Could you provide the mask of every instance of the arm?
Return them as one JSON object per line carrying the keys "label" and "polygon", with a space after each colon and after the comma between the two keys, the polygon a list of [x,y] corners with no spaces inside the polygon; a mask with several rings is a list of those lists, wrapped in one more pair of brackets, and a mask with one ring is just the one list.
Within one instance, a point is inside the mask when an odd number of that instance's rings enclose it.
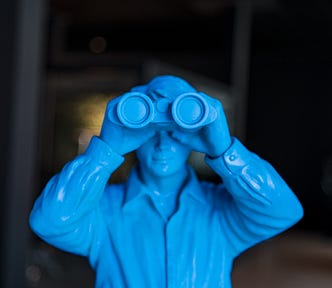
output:
{"label": "arm", "polygon": [[237,139],[230,136],[226,118],[220,102],[212,98],[208,101],[213,102],[218,114],[216,120],[194,133],[184,133],[180,131],[174,131],[173,136],[193,149],[206,154],[206,161],[214,171],[222,177],[224,185],[220,185],[221,209],[221,224],[236,254],[257,243],[286,229],[295,223],[301,218],[303,213],[301,205],[291,190],[271,165],[246,149]]}
{"label": "arm", "polygon": [[120,166],[124,159],[122,156],[136,149],[140,146],[152,136],[154,132],[143,129],[128,129],[110,122],[108,116],[109,111],[112,106],[110,101],[106,110],[100,137],[93,137],[87,149],[84,154],[78,156],[63,167],[62,171],[53,177],[48,183],[39,197],[36,201],[30,216],[30,225],[33,231],[44,240],[57,247],[70,252],[82,255],[87,255],[94,240],[93,237],[99,235],[97,230],[102,228],[103,216],[98,208],[99,203],[110,175],[114,171]]}
{"label": "arm", "polygon": [[62,171],[53,177],[48,183],[41,194],[36,201],[30,216],[30,225],[33,231],[40,237],[51,244],[64,250],[82,255],[87,254],[93,237],[100,221],[100,217],[96,208],[104,190],[111,173],[123,162],[123,157],[113,152],[106,143],[94,136],[84,154],[78,156],[63,167]]}
{"label": "arm", "polygon": [[270,164],[245,148],[238,139],[234,138],[231,146],[224,152],[222,156],[215,158],[206,157],[206,161],[209,165],[223,180],[224,186],[230,196],[222,202],[221,220],[221,224],[225,232],[225,234],[232,246],[235,254],[239,253],[251,246],[257,243],[273,236],[287,229],[298,221],[302,217],[303,213],[302,207],[297,198],[282,178]]}

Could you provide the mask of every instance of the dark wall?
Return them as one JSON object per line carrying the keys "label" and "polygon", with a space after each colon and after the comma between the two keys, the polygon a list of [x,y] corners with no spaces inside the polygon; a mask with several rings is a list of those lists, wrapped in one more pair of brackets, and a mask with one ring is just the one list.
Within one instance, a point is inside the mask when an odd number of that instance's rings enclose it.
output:
{"label": "dark wall", "polygon": [[[1,6],[0,13],[0,35],[2,40],[0,47],[0,89],[1,93],[0,100],[0,129],[1,133],[0,142],[0,176],[1,190],[0,213],[1,228],[0,243],[1,255],[3,255],[4,240],[5,234],[3,236],[5,216],[4,218],[7,196],[6,192],[8,173],[8,167],[9,141],[11,129],[10,124],[12,98],[13,94],[13,79],[12,79],[14,71],[14,59],[13,52],[15,48],[15,15],[16,1],[4,1]],[[1,269],[1,279],[2,281],[4,269]]]}
{"label": "dark wall", "polygon": [[288,4],[278,13],[258,15],[254,16],[249,99],[248,136],[248,145],[277,166],[281,173],[299,197],[305,209],[305,216],[300,224],[305,228],[323,231],[332,234],[332,227],[330,223],[332,206],[330,196],[323,191],[321,184],[324,164],[332,154],[332,105],[330,84],[332,80],[331,33],[331,22],[326,15],[325,6],[312,5],[310,10],[310,6]]}
{"label": "dark wall", "polygon": [[[309,1],[291,0],[275,0],[275,7],[253,8],[252,22],[248,101],[247,143],[250,148],[274,164],[299,197],[305,208],[305,217],[300,224],[305,228],[331,231],[329,220],[331,198],[322,189],[321,184],[324,165],[331,154],[331,89],[329,84],[331,79],[332,17],[332,4],[330,0]],[[137,57],[127,58],[131,64],[147,56],[151,56],[171,64],[198,72],[227,84],[231,83],[234,22],[235,9],[232,5],[235,1],[224,1],[229,4],[211,14],[199,13],[189,9],[188,2],[182,1],[162,4],[168,7],[165,11],[151,8],[145,17],[137,19],[132,16],[130,6],[113,7],[122,11],[121,17],[106,17],[99,11],[100,19],[95,15],[88,21],[88,4],[77,10],[60,0],[53,0],[51,7],[53,19],[60,19],[64,14],[67,18],[68,28],[65,37],[66,49],[72,53],[89,53],[87,44],[93,35],[102,35],[112,43],[106,53],[126,52]],[[51,68],[62,68],[50,61]],[[104,65],[108,65],[112,62],[103,61]]]}

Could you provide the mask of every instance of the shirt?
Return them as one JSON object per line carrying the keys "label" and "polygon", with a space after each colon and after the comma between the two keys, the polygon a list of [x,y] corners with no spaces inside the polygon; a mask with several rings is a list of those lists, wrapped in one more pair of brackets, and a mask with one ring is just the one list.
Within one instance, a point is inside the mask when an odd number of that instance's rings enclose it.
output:
{"label": "shirt", "polygon": [[170,219],[164,216],[154,201],[151,193],[138,177],[137,168],[133,169],[126,183],[106,186],[110,175],[122,162],[124,158],[116,154],[98,137],[94,137],[84,154],[78,156],[64,167],[62,171],[51,179],[36,202],[30,216],[30,226],[42,239],[63,250],[88,257],[91,265],[96,272],[96,287],[145,287],[171,288],[194,287],[214,287],[230,288],[232,264],[235,257],[248,248],[287,229],[302,217],[302,207],[294,194],[272,166],[247,149],[235,137],[230,148],[220,157],[213,159],[206,157],[206,161],[223,180],[222,185],[198,180],[193,169],[188,166],[189,176],[180,194],[177,209]]}

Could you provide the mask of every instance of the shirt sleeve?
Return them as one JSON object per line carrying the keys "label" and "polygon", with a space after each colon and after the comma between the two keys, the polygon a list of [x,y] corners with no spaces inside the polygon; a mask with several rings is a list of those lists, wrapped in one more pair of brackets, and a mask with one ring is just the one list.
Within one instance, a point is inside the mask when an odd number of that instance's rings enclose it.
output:
{"label": "shirt sleeve", "polygon": [[96,208],[111,174],[115,170],[120,166],[124,159],[123,157],[113,152],[109,146],[96,136],[94,136],[83,154],[79,155],[65,165],[60,173],[56,174],[47,184],[41,194],[36,201],[30,215],[30,225],[33,231],[40,237],[47,242],[57,247],[66,251],[82,255],[87,255],[91,242],[99,223],[102,220]]}
{"label": "shirt sleeve", "polygon": [[221,217],[222,226],[225,231],[226,236],[234,249],[235,253],[239,253],[251,246],[257,243],[275,235],[287,229],[301,219],[303,215],[303,210],[301,205],[296,196],[275,169],[267,162],[248,150],[238,139],[232,138],[232,144],[229,148],[222,156],[212,159],[206,156],[206,162],[218,175],[222,177],[223,183],[222,190],[226,190],[228,194],[222,206]]}

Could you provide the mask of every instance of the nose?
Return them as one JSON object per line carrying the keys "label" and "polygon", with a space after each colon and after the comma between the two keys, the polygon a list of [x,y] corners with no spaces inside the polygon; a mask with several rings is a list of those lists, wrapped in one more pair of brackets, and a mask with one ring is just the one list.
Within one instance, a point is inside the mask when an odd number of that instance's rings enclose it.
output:
{"label": "nose", "polygon": [[170,139],[170,138],[167,131],[161,131],[157,133],[156,138],[157,136],[156,147],[160,150],[164,150],[169,149],[171,144]]}

